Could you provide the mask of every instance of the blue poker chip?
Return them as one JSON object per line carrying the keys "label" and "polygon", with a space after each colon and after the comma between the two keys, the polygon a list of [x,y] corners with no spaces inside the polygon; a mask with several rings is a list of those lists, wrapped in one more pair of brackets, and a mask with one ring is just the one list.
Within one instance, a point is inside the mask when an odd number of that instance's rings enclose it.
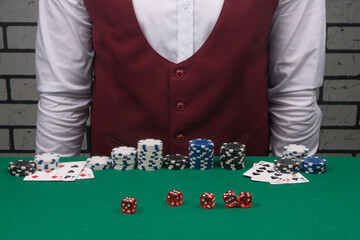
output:
{"label": "blue poker chip", "polygon": [[324,159],[320,157],[312,156],[314,157],[308,157],[301,159],[301,170],[306,173],[311,174],[322,174],[326,172],[327,163],[326,159]]}
{"label": "blue poker chip", "polygon": [[214,142],[212,140],[204,139],[193,139],[195,140],[190,140],[189,142],[189,146],[195,148],[205,148],[203,149],[209,148],[213,148],[214,146]]}
{"label": "blue poker chip", "polygon": [[189,155],[188,159],[189,163],[189,167],[192,169],[199,170],[208,170],[213,168],[214,150],[214,145],[213,141],[206,139],[196,139],[189,141]]}
{"label": "blue poker chip", "polygon": [[311,157],[307,157],[302,159],[301,162],[302,164],[306,164],[310,166],[314,165],[315,166],[326,166],[327,161],[325,161],[327,160],[320,157],[313,156]]}

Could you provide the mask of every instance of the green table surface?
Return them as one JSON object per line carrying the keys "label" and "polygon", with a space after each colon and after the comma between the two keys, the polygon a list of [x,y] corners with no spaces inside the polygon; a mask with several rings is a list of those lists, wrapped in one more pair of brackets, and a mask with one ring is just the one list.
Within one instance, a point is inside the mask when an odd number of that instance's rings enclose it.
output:
{"label": "green table surface", "polygon": [[[313,175],[303,174],[311,182],[303,184],[273,185],[254,181],[241,175],[256,162],[263,160],[272,162],[274,158],[262,157],[246,157],[246,169],[236,171],[225,170],[219,167],[219,159],[215,157],[215,166],[213,170],[201,171],[188,169],[179,171],[164,169],[152,172],[134,170],[122,172],[114,170],[94,171],[95,179],[81,180],[73,182],[25,182],[23,178],[11,176],[7,171],[8,163],[19,158],[1,157],[0,162],[0,235],[1,239],[72,239],[242,239],[341,239],[360,239],[360,182],[359,178],[360,158],[340,157],[328,157],[327,172],[322,175]],[[227,208],[222,199],[222,194],[231,189],[236,192],[245,191],[251,192],[253,196],[253,205],[250,209]],[[129,215],[120,212],[120,201],[127,196],[137,198],[138,208],[135,214]],[[166,202],[166,193],[174,189],[182,191],[184,196],[184,203],[178,207],[170,207]],[[212,209],[202,209],[199,204],[200,195],[204,192],[213,192],[216,196],[216,206]],[[62,158],[61,161],[82,161],[86,158]]]}

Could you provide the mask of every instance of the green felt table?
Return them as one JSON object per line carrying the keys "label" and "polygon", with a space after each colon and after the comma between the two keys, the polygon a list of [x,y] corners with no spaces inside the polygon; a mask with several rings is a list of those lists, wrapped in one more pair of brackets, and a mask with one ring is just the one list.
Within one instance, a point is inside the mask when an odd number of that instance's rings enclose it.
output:
{"label": "green felt table", "polygon": [[[268,183],[254,182],[242,175],[255,162],[263,160],[272,162],[274,158],[262,157],[246,157],[246,169],[237,171],[221,170],[216,157],[214,170],[200,171],[188,169],[179,171],[164,169],[152,172],[136,170],[122,172],[111,169],[104,171],[94,171],[95,179],[70,182],[24,182],[22,178],[9,175],[7,168],[9,162],[18,159],[2,157],[0,161],[0,215],[0,238],[5,239],[72,239],[245,239],[360,239],[360,182],[359,178],[360,158],[328,157],[327,173],[322,175],[303,175],[311,181],[305,184],[273,185]],[[248,191],[253,194],[253,205],[250,209],[227,208],[222,199],[222,194],[232,188],[235,192]],[[129,215],[120,212],[120,201],[126,196],[135,197],[138,202],[138,208],[135,214]],[[184,204],[178,207],[169,207],[166,202],[166,193],[174,189],[182,191],[184,196]],[[212,209],[202,209],[198,203],[202,192],[213,192],[216,196],[216,206]],[[74,161],[85,160],[85,158],[62,158],[61,161]]]}

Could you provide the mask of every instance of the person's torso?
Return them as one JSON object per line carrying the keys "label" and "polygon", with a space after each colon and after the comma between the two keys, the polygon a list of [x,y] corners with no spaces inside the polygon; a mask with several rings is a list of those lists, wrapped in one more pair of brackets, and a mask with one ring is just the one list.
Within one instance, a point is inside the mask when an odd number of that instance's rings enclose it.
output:
{"label": "person's torso", "polygon": [[138,139],[157,138],[164,141],[164,153],[177,153],[188,154],[188,141],[195,138],[207,138],[215,141],[215,154],[219,152],[220,145],[224,142],[238,141],[247,145],[247,155],[266,155],[268,144],[267,95],[267,71],[268,53],[267,46],[271,22],[278,0],[226,0],[214,27],[203,45],[189,58],[177,64],[173,63],[156,52],[146,39],[137,20],[131,0],[117,1],[103,0],[105,1],[85,0],[85,4],[92,20],[93,28],[93,44],[95,52],[95,80],[93,96],[92,123],[92,155],[109,155],[112,148],[119,145],[136,146]]}

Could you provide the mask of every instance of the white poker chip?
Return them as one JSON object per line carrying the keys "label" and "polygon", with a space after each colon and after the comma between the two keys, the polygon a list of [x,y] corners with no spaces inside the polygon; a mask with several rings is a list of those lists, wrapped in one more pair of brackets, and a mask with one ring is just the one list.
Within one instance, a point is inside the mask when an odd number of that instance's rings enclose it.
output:
{"label": "white poker chip", "polygon": [[87,164],[86,166],[91,169],[94,170],[105,170],[111,168],[112,164],[112,160],[108,157],[102,156],[94,156],[89,158],[88,158],[86,162]]}
{"label": "white poker chip", "polygon": [[34,161],[37,165],[46,164],[56,164],[54,163],[59,162],[60,156],[58,154],[54,153],[41,153],[43,154],[39,154],[34,157]]}
{"label": "white poker chip", "polygon": [[283,153],[283,157],[300,158],[306,157],[309,151],[309,148],[303,145],[297,144],[289,144],[285,146],[284,145]]}
{"label": "white poker chip", "polygon": [[143,139],[138,141],[138,149],[141,148],[152,150],[153,149],[157,149],[162,150],[163,144],[163,142],[161,140],[157,139]]}
{"label": "white poker chip", "polygon": [[43,154],[39,154],[34,157],[34,161],[36,164],[36,170],[39,171],[50,171],[54,170],[58,167],[59,163],[60,156],[58,154],[54,153],[41,153]]}
{"label": "white poker chip", "polygon": [[119,157],[124,156],[132,156],[136,155],[136,151],[137,152],[135,148],[126,146],[120,146],[122,147],[117,147],[113,149],[112,150],[112,155]]}
{"label": "white poker chip", "polygon": [[153,171],[157,170],[161,168],[163,163],[163,158],[162,153],[163,147],[163,143],[161,140],[157,139],[143,139],[138,141],[138,147],[137,151],[138,157],[138,163],[137,168],[144,171]]}

